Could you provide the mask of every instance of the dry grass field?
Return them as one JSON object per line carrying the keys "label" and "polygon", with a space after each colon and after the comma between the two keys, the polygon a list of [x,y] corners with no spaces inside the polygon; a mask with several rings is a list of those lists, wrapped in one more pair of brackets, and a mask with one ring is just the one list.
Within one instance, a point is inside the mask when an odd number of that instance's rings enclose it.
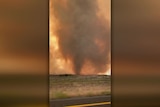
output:
{"label": "dry grass field", "polygon": [[84,76],[66,75],[50,75],[50,96],[49,94],[50,99],[66,98],[73,97],[87,96],[104,95],[110,94],[111,90],[111,85],[110,76]]}

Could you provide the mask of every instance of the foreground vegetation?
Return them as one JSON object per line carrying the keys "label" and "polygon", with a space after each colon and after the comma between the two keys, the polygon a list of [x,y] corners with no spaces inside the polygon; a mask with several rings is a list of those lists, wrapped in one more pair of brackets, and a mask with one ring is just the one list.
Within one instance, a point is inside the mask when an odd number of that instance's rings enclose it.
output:
{"label": "foreground vegetation", "polygon": [[110,76],[84,76],[66,75],[51,75],[49,79],[50,79],[50,99],[65,98],[74,97],[87,96],[104,95],[110,94],[111,89]]}

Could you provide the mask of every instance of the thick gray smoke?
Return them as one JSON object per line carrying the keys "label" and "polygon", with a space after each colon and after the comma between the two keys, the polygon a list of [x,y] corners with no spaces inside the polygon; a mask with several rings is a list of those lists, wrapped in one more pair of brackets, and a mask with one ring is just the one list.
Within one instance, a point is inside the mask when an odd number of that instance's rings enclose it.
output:
{"label": "thick gray smoke", "polygon": [[[64,57],[66,59],[71,61],[73,65],[73,70],[76,74],[80,74],[83,70],[84,66],[86,67],[87,64],[88,68],[92,68],[91,72],[98,73],[102,72],[106,72],[107,68],[106,66],[109,62],[108,56],[110,49],[110,37],[108,25],[109,24],[105,18],[101,17],[98,16],[99,9],[98,8],[98,4],[97,0],[64,0],[67,2],[62,2],[62,0],[52,0],[52,6],[54,11],[54,15],[56,19],[56,34],[58,38],[59,48],[60,46],[60,51]],[[88,66],[87,63],[91,63]],[[91,71],[86,71],[89,72]]]}

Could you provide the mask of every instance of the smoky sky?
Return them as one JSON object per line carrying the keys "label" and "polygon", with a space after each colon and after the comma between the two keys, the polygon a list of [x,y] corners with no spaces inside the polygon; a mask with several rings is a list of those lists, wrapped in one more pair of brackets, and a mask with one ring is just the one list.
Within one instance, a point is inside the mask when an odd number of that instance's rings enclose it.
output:
{"label": "smoky sky", "polygon": [[109,64],[110,39],[109,25],[108,27],[109,22],[103,17],[98,15],[99,9],[97,0],[68,0],[64,3],[63,3],[59,0],[54,0],[52,1],[53,13],[54,14],[56,21],[56,27],[55,31],[56,35],[58,38],[58,44],[62,55],[66,60],[70,60],[71,61],[73,66],[73,70],[76,74],[80,74],[86,66],[91,67],[94,73],[98,73],[107,71],[107,66],[105,65]]}

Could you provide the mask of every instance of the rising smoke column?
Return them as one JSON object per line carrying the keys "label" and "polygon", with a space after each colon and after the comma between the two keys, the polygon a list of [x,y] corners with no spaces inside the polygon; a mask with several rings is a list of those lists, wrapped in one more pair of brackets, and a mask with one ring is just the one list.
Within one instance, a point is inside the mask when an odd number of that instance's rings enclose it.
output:
{"label": "rising smoke column", "polygon": [[89,68],[86,70],[90,70],[95,73],[106,72],[107,68],[107,66],[106,65],[110,63],[109,61],[110,41],[110,34],[109,29],[107,25],[109,24],[105,18],[98,15],[99,9],[97,0],[52,0],[51,4],[53,9],[53,13],[55,17],[56,21],[55,20],[56,28],[55,32],[58,39],[58,43],[59,47],[61,53],[65,59],[71,61],[73,66],[73,70],[76,74],[80,74],[85,68],[85,71],[87,66]]}

